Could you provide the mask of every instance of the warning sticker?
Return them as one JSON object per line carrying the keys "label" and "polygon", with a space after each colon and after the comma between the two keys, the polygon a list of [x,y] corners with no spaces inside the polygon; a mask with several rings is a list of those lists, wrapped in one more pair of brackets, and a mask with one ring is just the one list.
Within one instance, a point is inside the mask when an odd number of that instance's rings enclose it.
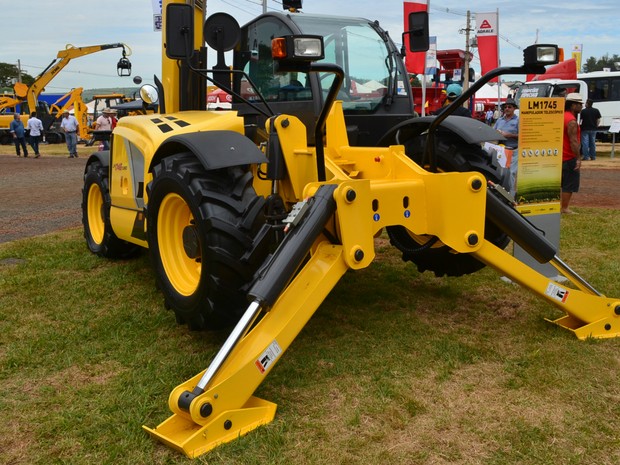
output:
{"label": "warning sticker", "polygon": [[553,299],[558,301],[562,303],[565,303],[567,299],[569,294],[569,290],[561,287],[554,283],[550,282],[547,287],[545,294]]}
{"label": "warning sticker", "polygon": [[263,375],[266,372],[270,365],[271,365],[275,362],[282,352],[282,350],[275,339],[259,357],[255,362],[256,366]]}

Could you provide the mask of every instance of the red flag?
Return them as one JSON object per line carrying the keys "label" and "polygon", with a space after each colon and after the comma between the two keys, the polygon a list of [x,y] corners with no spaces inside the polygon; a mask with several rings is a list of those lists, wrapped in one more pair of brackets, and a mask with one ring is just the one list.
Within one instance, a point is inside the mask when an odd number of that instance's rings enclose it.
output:
{"label": "red flag", "polygon": [[[491,13],[476,13],[476,19],[477,41],[481,67],[481,73],[484,74],[498,67],[499,63],[498,25],[498,12]],[[497,78],[491,81],[497,81]]]}
{"label": "red flag", "polygon": [[[426,52],[410,52],[406,46],[405,64],[407,72],[414,74],[421,74],[425,72],[426,56]],[[404,30],[406,33],[409,29],[409,23],[408,18],[410,13],[415,12],[421,12],[428,11],[428,5],[427,0],[404,0]],[[405,35],[404,40],[408,43],[409,39],[409,35]]]}

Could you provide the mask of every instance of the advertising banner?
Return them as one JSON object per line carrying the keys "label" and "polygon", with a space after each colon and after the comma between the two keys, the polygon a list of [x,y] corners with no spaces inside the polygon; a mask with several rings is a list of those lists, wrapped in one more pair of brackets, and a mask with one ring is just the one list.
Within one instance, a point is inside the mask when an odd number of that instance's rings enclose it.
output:
{"label": "advertising banner", "polygon": [[571,58],[575,59],[576,65],[576,72],[579,73],[581,69],[582,55],[583,44],[577,44],[577,45],[573,45],[571,54]]}
{"label": "advertising banner", "polygon": [[[406,46],[405,64],[407,72],[413,74],[423,74],[425,70],[426,60],[426,52],[410,52]],[[418,12],[428,11],[428,2],[425,0],[420,0],[410,1],[406,0],[403,4],[404,10],[404,30],[406,33],[409,29],[409,13]],[[405,41],[409,41],[409,36],[405,36]]]}
{"label": "advertising banner", "polygon": [[429,36],[429,49],[426,53],[426,65],[424,75],[433,75],[437,72],[438,68],[437,63],[437,36]]}
{"label": "advertising banner", "polygon": [[[499,47],[498,36],[499,32],[498,23],[498,12],[490,13],[476,13],[476,30],[478,49],[481,67],[481,74],[485,74],[499,66]],[[498,82],[496,78],[490,82]]]}
{"label": "advertising banner", "polygon": [[152,0],[153,14],[153,31],[162,31],[162,0]]}
{"label": "advertising banner", "polygon": [[[560,239],[560,207],[562,160],[564,98],[521,98],[519,104],[519,146],[512,156],[518,156],[517,190],[516,194],[517,208],[536,227],[543,232],[546,239],[559,251]],[[555,268],[548,263],[541,264],[515,243],[514,248],[514,256],[545,276],[558,280],[562,279]]]}
{"label": "advertising banner", "polygon": [[562,160],[564,98],[522,98],[520,102],[519,115],[519,132],[517,188],[517,202],[520,210],[523,214],[530,215],[559,212],[560,206],[560,195]]}

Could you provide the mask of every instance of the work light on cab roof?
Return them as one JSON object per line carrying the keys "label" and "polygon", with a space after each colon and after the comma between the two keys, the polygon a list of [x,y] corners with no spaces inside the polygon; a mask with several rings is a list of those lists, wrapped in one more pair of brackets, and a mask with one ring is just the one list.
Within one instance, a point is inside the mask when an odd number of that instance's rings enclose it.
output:
{"label": "work light on cab roof", "polygon": [[526,65],[551,65],[563,60],[563,52],[557,45],[547,44],[535,44],[528,47],[524,50],[524,61]]}
{"label": "work light on cab roof", "polygon": [[301,62],[308,62],[320,60],[324,58],[324,48],[322,36],[306,35],[289,35],[272,40],[272,55],[274,59]]}

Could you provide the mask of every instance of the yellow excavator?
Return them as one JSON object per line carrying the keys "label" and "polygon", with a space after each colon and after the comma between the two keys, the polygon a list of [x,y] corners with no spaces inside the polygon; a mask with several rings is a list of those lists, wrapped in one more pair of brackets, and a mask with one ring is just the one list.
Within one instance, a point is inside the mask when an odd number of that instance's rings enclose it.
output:
{"label": "yellow excavator", "polygon": [[58,143],[64,141],[64,133],[58,128],[59,124],[59,120],[62,116],[63,112],[73,109],[73,113],[79,124],[78,129],[78,140],[85,142],[90,140],[92,129],[89,124],[87,107],[82,98],[83,88],[79,87],[73,89],[62,96],[49,106],[49,113],[54,119],[52,125],[46,130],[46,139],[48,143]]}
{"label": "yellow excavator", "polygon": [[[29,116],[34,110],[42,121],[46,133],[52,126],[55,120],[46,105],[38,101],[39,95],[61,70],[67,66],[71,60],[102,51],[117,48],[122,48],[122,55],[117,64],[117,72],[119,76],[131,76],[131,63],[127,57],[131,55],[131,50],[126,44],[120,43],[107,44],[79,47],[68,45],[57,53],[57,57],[38,75],[30,86],[19,82],[14,85],[14,96],[0,100],[0,111],[13,108],[19,104],[23,122],[25,126]],[[7,133],[9,125],[13,118],[13,112],[6,111],[0,115],[0,138]],[[62,136],[57,132],[53,132],[47,142],[62,142]]]}
{"label": "yellow excavator", "polygon": [[[127,258],[147,248],[166,307],[174,311],[178,321],[196,330],[234,324],[229,337],[205,370],[172,390],[167,403],[173,415],[155,428],[144,427],[155,438],[193,458],[273,420],[277,405],[253,395],[345,272],[370,267],[376,254],[374,238],[384,230],[406,261],[441,276],[471,274],[487,264],[565,313],[555,323],[581,337],[607,338],[620,336],[620,299],[604,296],[558,257],[556,248],[514,208],[514,201],[504,187],[508,174],[481,145],[488,140],[505,140],[497,131],[474,119],[450,115],[487,82],[503,74],[540,74],[559,61],[560,51],[554,44],[535,44],[525,49],[523,66],[497,68],[477,81],[437,117],[410,117],[383,131],[381,121],[400,115],[390,114],[401,67],[400,57],[375,22],[359,19],[268,13],[240,28],[232,16],[218,12],[204,22],[203,2],[164,0],[162,79],[140,90],[146,103],[159,102],[159,113],[122,118],[112,133],[110,150],[93,153],[85,168],[82,203],[84,235],[88,249],[102,257]],[[347,83],[354,69],[346,70],[356,57],[372,58],[371,51],[382,50],[368,69],[385,74],[383,95],[356,98]],[[512,239],[540,263],[551,263],[567,280],[567,284],[548,278],[503,250]],[[428,49],[428,18],[425,13],[413,13],[405,45],[414,52]],[[233,95],[233,111],[205,111],[205,80]],[[203,66],[203,41],[217,51],[218,61],[210,70]],[[378,140],[374,145],[354,145],[353,136]],[[224,63],[227,51],[233,51],[233,68]],[[410,103],[406,82],[400,103]]]}

